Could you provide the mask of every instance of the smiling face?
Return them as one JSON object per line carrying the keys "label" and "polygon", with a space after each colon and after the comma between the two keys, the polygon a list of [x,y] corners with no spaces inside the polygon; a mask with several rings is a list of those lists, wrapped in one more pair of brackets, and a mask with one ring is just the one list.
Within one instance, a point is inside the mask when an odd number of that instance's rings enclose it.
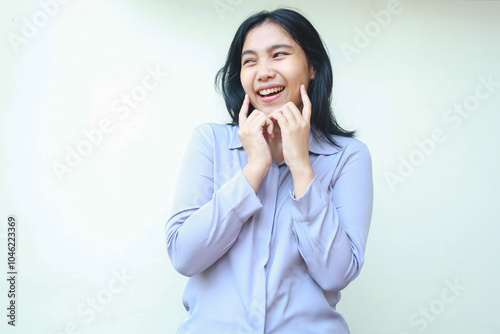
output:
{"label": "smiling face", "polygon": [[309,65],[304,51],[283,28],[273,22],[268,22],[254,28],[247,34],[242,51],[240,79],[244,90],[249,96],[252,104],[255,108],[267,114],[291,101],[302,111],[302,105],[299,85],[304,84],[307,90],[310,81],[314,76],[314,69]]}

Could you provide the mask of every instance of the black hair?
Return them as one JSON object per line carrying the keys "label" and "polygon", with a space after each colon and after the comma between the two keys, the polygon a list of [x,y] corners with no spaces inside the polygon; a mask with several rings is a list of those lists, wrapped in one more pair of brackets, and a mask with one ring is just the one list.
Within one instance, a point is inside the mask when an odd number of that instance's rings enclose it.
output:
{"label": "black hair", "polygon": [[[356,132],[345,130],[338,124],[331,107],[331,100],[333,81],[332,69],[329,57],[320,35],[310,22],[301,14],[293,10],[281,8],[273,11],[262,11],[251,16],[242,23],[236,32],[228,52],[225,64],[217,73],[215,79],[216,88],[222,93],[227,108],[232,120],[231,125],[238,125],[239,112],[245,95],[240,78],[242,50],[246,36],[254,28],[268,22],[276,23],[289,33],[293,40],[299,44],[305,53],[308,62],[315,70],[314,79],[310,82],[307,93],[312,103],[311,126],[314,137],[322,136],[336,146],[335,141],[331,138],[330,134],[353,138]],[[255,108],[250,104],[249,113]]]}

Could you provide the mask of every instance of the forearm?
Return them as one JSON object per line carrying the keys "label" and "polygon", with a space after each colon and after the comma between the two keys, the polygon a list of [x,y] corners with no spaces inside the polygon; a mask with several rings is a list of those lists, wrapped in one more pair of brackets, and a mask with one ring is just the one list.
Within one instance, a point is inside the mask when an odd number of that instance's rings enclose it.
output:
{"label": "forearm", "polygon": [[186,276],[192,276],[197,274],[209,267],[229,250],[236,240],[243,225],[252,215],[262,207],[258,199],[242,173],[239,173],[214,193],[213,198],[201,207],[190,207],[186,205],[179,206],[167,223],[166,239],[167,249],[173,265],[180,273]]}
{"label": "forearm", "polygon": [[258,190],[269,169],[269,167],[256,166],[251,164],[247,164],[243,169],[242,171],[246,178],[249,183],[253,189],[256,194]]}
{"label": "forearm", "polygon": [[293,229],[298,241],[298,247],[310,273],[313,278],[324,291],[339,291],[346,287],[359,273],[363,259],[363,250],[358,249],[356,245],[352,243],[348,235],[339,220],[339,218],[334,206],[327,202],[323,202],[324,207],[312,217],[302,217],[306,219],[294,218]]}
{"label": "forearm", "polygon": [[305,192],[308,186],[315,176],[314,172],[308,159],[307,162],[302,165],[303,167],[293,170],[291,169],[292,178],[293,178],[294,193],[294,197],[297,198],[301,197]]}
{"label": "forearm", "polygon": [[344,153],[347,157],[346,162],[341,164],[342,169],[333,181],[330,177],[316,177],[310,182],[302,196],[294,198],[292,207],[293,229],[298,241],[299,249],[311,275],[325,291],[339,291],[349,284],[359,273],[364,261],[364,254],[371,218],[373,202],[373,186],[370,155],[366,147],[362,146],[351,153]]}

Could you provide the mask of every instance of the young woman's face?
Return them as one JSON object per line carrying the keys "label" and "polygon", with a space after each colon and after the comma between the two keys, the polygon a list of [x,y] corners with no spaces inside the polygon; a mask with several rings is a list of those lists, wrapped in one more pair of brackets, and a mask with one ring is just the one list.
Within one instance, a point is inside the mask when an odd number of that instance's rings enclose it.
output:
{"label": "young woman's face", "polygon": [[302,111],[302,104],[299,85],[304,84],[307,90],[310,81],[314,76],[315,71],[308,63],[306,56],[303,50],[291,37],[286,31],[277,24],[269,22],[252,29],[247,35],[243,47],[242,53],[240,78],[244,91],[249,95],[252,105],[257,109],[267,114],[291,101]]}

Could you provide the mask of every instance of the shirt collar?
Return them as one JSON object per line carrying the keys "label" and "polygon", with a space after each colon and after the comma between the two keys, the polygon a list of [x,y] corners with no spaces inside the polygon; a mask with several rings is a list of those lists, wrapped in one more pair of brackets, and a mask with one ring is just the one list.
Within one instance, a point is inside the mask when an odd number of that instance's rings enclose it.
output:
{"label": "shirt collar", "polygon": [[[315,137],[311,131],[309,135],[309,151],[314,154],[327,155],[332,155],[337,153],[340,149],[336,146],[329,142],[321,136],[319,140]],[[232,136],[229,147],[229,149],[236,149],[243,148],[242,144],[237,134],[239,127],[235,126],[233,131]]]}

